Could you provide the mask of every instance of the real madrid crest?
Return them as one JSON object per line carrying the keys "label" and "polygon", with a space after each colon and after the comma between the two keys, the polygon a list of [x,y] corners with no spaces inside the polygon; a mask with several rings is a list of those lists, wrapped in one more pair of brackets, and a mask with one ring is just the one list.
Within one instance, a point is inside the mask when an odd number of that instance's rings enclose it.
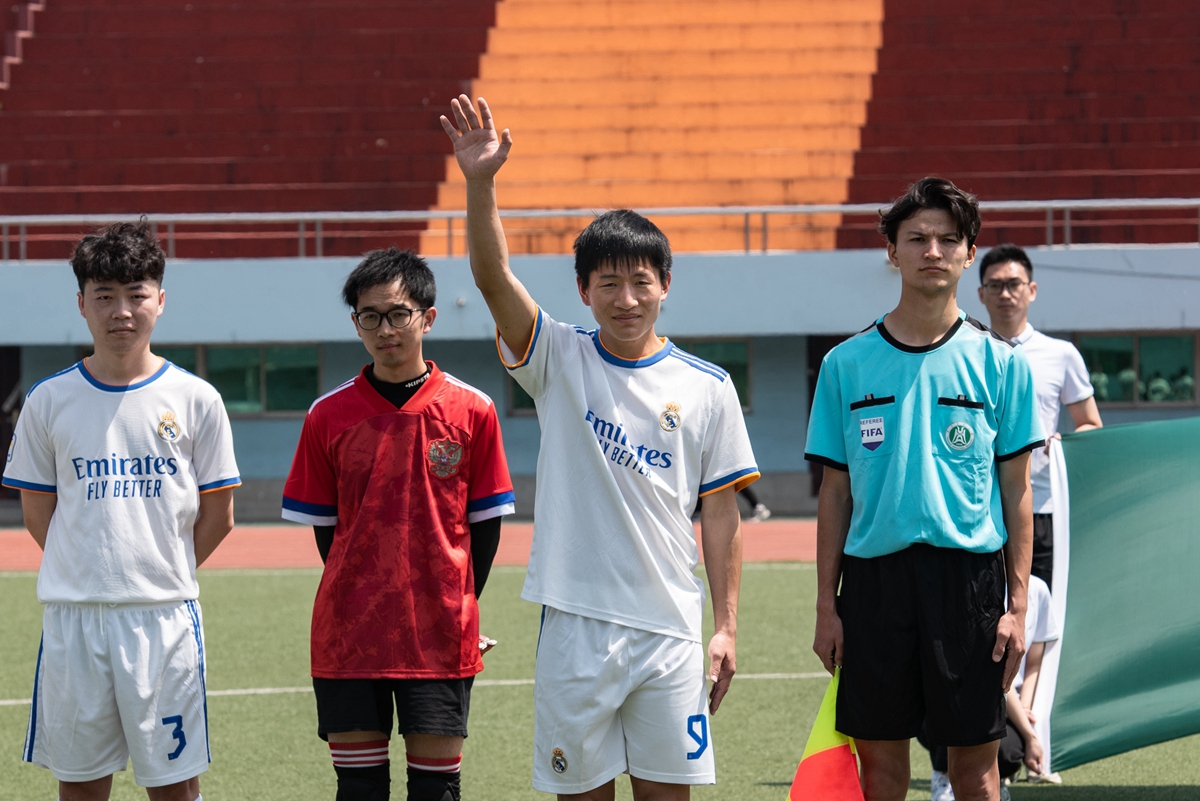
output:
{"label": "real madrid crest", "polygon": [[568,768],[568,763],[563,751],[561,748],[554,748],[551,757],[551,763],[553,770],[557,773],[562,774],[566,772]]}
{"label": "real madrid crest", "polygon": [[671,402],[665,403],[665,409],[660,415],[659,422],[661,427],[664,431],[671,432],[675,431],[680,427],[681,423],[680,407],[677,403]]}
{"label": "real madrid crest", "polygon": [[959,451],[967,450],[973,443],[975,436],[972,428],[967,424],[963,422],[954,422],[949,425],[945,433],[946,443],[953,449]]}
{"label": "real madrid crest", "polygon": [[161,420],[157,427],[157,433],[160,438],[168,442],[173,442],[179,439],[181,431],[180,427],[173,412],[168,411],[161,414]]}
{"label": "real madrid crest", "polygon": [[430,442],[427,453],[427,457],[431,472],[436,476],[443,479],[450,478],[458,473],[463,453],[463,445],[448,438]]}

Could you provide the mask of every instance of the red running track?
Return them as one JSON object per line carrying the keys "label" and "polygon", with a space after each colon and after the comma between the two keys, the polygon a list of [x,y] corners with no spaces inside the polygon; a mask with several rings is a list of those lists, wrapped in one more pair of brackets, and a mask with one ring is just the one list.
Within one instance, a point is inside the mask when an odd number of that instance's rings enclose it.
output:
{"label": "red running track", "polygon": [[[254,568],[261,569],[317,567],[321,564],[310,527],[270,525],[238,526],[205,564],[203,568]],[[816,525],[813,519],[780,519],[743,524],[744,562],[816,561]],[[37,571],[42,553],[24,529],[0,529],[0,571]],[[503,525],[496,565],[525,565],[528,561],[532,536],[532,523],[516,522]]]}

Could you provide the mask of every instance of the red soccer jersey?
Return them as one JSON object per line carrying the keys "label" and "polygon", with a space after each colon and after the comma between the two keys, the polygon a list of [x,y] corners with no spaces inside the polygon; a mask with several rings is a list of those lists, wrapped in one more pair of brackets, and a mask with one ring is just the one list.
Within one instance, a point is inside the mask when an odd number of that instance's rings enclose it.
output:
{"label": "red soccer jersey", "polygon": [[512,513],[514,498],[495,408],[487,396],[430,364],[431,377],[400,410],[375,391],[363,373],[314,402],[307,415],[283,497],[283,518],[307,524],[337,526],[315,602],[311,634],[312,676],[323,678],[398,678],[445,679],[472,676],[483,668],[477,639],[479,619],[471,560],[469,522]]}

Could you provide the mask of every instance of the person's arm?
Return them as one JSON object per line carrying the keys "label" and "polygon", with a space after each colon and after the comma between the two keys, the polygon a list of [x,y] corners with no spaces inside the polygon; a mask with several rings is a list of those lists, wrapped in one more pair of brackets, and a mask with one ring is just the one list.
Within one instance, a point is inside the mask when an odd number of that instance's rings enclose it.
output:
{"label": "person's arm", "polygon": [[1032,709],[1035,696],[1046,644],[1042,642],[1037,642],[1028,645],[1026,656],[1024,679],[1020,693],[1020,700],[1026,710]]}
{"label": "person's arm", "polygon": [[47,536],[49,525],[57,504],[57,494],[26,491],[22,490],[21,495],[22,510],[25,526],[35,541],[44,552]]}
{"label": "person's arm", "polygon": [[457,162],[466,180],[467,232],[469,259],[475,283],[483,295],[503,340],[512,352],[519,355],[525,353],[532,339],[538,306],[509,268],[507,246],[496,200],[495,176],[507,158],[513,142],[510,132],[506,129],[498,136],[490,109],[483,98],[479,98],[478,114],[465,94],[451,101],[454,124],[444,114],[440,119],[443,128],[453,143]]}
{"label": "person's arm", "polygon": [[1010,689],[1006,695],[1006,709],[1008,721],[1020,735],[1025,745],[1024,762],[1031,772],[1042,773],[1042,766],[1044,751],[1033,727],[1033,723],[1015,689]]}
{"label": "person's arm", "polygon": [[328,556],[333,543],[334,537],[335,526],[321,525],[313,525],[316,545],[321,559],[323,563],[327,562]]}
{"label": "person's arm", "polygon": [[477,599],[480,597],[490,572],[500,540],[502,516],[495,516],[469,524],[471,536],[471,555],[474,578],[474,593]]}
{"label": "person's arm", "polygon": [[736,640],[737,614],[742,558],[742,537],[735,489],[732,485],[706,496],[701,513],[701,536],[705,566],[713,603],[715,631],[708,648],[710,662],[709,679],[712,683],[709,698],[710,713],[715,714],[729,688],[736,669]]}
{"label": "person's arm", "polygon": [[1092,396],[1081,401],[1067,406],[1069,412],[1074,424],[1076,432],[1102,428],[1103,425],[1094,396]]}
{"label": "person's arm", "polygon": [[836,603],[841,574],[842,557],[853,511],[850,476],[848,472],[826,465],[818,499],[817,540],[817,617],[813,648],[826,670],[832,674],[842,664],[843,650],[843,630]]}
{"label": "person's arm", "polygon": [[1000,662],[1007,655],[1001,687],[1007,692],[1015,677],[1025,650],[1024,633],[1028,588],[1032,554],[1032,498],[1029,469],[1030,455],[1027,451],[999,462],[999,477],[1003,516],[1008,537],[1003,549],[1008,591],[1008,609],[998,622],[993,661]]}
{"label": "person's arm", "polygon": [[216,490],[200,494],[198,515],[193,529],[194,551],[198,568],[215,550],[232,529],[234,524],[234,514],[233,487],[226,489]]}

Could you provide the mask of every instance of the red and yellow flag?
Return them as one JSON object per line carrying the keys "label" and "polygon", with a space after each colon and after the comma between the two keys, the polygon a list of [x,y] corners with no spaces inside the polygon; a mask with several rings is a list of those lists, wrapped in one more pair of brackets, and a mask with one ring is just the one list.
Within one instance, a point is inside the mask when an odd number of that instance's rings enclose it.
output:
{"label": "red and yellow flag", "polygon": [[861,788],[856,753],[853,740],[836,731],[836,700],[840,668],[835,673],[827,689],[788,796],[788,801],[865,801]]}

